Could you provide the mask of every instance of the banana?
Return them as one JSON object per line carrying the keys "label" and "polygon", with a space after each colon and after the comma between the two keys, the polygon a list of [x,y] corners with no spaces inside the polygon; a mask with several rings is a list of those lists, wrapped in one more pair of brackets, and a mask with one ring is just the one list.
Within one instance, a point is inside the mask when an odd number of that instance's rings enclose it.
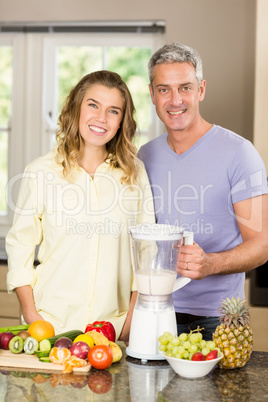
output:
{"label": "banana", "polygon": [[90,336],[93,340],[95,345],[105,345],[109,346],[110,341],[102,334],[95,331],[89,331],[85,333]]}
{"label": "banana", "polygon": [[111,341],[110,340],[109,345],[112,350],[113,354],[113,363],[118,362],[122,357],[122,351],[120,347],[115,343]]}
{"label": "banana", "polygon": [[113,342],[108,340],[104,335],[95,331],[89,331],[85,333],[90,336],[93,340],[95,345],[106,345],[110,347],[113,353],[113,363],[118,362],[122,357],[122,352],[121,348],[117,344]]}

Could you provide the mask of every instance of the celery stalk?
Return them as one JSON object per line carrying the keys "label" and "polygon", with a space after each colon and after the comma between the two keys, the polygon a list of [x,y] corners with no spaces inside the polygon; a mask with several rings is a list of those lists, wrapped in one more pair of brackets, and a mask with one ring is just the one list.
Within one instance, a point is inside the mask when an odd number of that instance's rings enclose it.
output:
{"label": "celery stalk", "polygon": [[0,328],[0,333],[5,332],[12,332],[16,335],[18,332],[23,331],[27,331],[30,325],[26,324],[27,325],[21,325],[5,327]]}

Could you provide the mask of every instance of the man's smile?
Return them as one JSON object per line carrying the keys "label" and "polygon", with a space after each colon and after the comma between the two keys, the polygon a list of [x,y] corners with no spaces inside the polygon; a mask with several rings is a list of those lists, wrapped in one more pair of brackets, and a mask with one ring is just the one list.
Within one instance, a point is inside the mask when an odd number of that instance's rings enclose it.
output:
{"label": "man's smile", "polygon": [[169,111],[167,112],[171,115],[178,115],[186,112],[186,109],[182,109],[184,110],[177,111],[175,112]]}

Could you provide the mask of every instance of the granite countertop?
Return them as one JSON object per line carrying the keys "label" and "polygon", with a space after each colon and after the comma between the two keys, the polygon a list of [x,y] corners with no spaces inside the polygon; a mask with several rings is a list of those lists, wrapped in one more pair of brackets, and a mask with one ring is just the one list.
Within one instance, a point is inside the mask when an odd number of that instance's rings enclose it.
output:
{"label": "granite countertop", "polygon": [[128,357],[125,353],[125,347],[120,343],[123,350],[123,357],[120,362],[112,365],[109,369],[104,371],[91,369],[88,375],[70,374],[41,374],[25,371],[17,371],[13,369],[0,368],[0,401],[8,402],[13,401],[62,401],[66,402],[71,401],[144,401],[200,401],[236,401],[243,402],[268,400],[268,371],[268,352],[254,352],[244,368],[232,370],[224,370],[217,367],[206,377],[193,380],[185,379],[177,375],[165,361],[149,361],[144,365],[140,360]]}

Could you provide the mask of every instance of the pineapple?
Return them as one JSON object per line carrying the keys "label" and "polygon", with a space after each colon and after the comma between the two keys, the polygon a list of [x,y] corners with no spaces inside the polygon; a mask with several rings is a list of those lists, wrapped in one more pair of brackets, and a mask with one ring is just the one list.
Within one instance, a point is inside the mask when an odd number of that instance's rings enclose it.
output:
{"label": "pineapple", "polygon": [[228,299],[223,300],[219,309],[220,313],[224,314],[219,317],[221,324],[216,329],[213,338],[216,345],[224,355],[223,359],[220,360],[218,364],[220,368],[232,369],[244,366],[249,359],[252,352],[253,344],[253,332],[249,325],[249,307],[245,304],[245,300],[236,299],[232,296],[232,300]]}

